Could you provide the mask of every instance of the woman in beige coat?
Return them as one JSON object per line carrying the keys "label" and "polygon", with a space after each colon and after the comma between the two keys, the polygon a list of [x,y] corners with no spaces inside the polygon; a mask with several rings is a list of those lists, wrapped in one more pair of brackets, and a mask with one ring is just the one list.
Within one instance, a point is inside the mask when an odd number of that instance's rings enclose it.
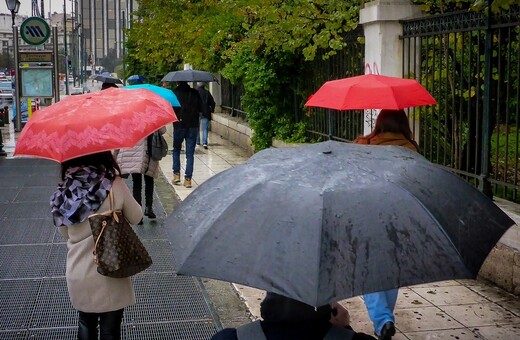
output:
{"label": "woman in beige coat", "polygon": [[[133,184],[133,195],[135,200],[142,206],[142,186],[143,178],[144,176],[145,194],[145,206],[144,215],[152,219],[156,218],[156,215],[153,210],[154,178],[157,178],[160,169],[159,166],[159,162],[154,160],[149,156],[148,145],[148,138],[145,138],[138,143],[135,147],[117,150],[114,153],[117,162],[120,167],[122,175],[131,175]],[[162,127],[159,131],[163,135],[166,131],[166,127]],[[138,223],[142,225],[142,221]]]}
{"label": "woman in beige coat", "polygon": [[62,181],[51,198],[51,205],[54,222],[63,236],[67,239],[68,252],[67,256],[66,277],[70,299],[74,308],[79,311],[78,339],[83,340],[97,339],[97,328],[99,323],[100,339],[120,339],[120,331],[124,308],[135,303],[135,295],[130,278],[112,278],[103,276],[97,272],[97,267],[93,260],[94,241],[88,219],[91,214],[104,212],[110,209],[108,194],[111,190],[114,198],[114,210],[120,209],[131,224],[137,224],[142,218],[141,207],[134,199],[124,181],[119,177],[120,171],[111,152],[102,152],[73,159],[62,163]]}

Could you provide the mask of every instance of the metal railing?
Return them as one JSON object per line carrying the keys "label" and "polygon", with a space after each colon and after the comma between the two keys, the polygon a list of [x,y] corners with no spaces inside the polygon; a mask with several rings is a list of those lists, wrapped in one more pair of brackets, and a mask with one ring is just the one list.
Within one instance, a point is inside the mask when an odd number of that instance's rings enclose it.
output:
{"label": "metal railing", "polygon": [[409,113],[415,118],[414,133],[420,147],[420,152],[431,161],[441,165],[465,178],[489,196],[493,194],[519,203],[520,175],[519,160],[520,46],[520,7],[516,6],[504,13],[488,16],[483,12],[458,12],[403,21],[403,77],[418,79],[438,101],[438,106],[413,110]]}

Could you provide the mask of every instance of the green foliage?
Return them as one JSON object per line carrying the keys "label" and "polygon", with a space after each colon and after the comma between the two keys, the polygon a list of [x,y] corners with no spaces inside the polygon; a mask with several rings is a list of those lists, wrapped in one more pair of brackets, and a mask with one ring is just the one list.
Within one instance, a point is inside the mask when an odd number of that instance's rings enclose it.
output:
{"label": "green foliage", "polygon": [[[256,151],[271,145],[271,139],[275,136],[289,140],[302,138],[302,126],[294,123],[294,102],[301,103],[303,94],[298,92],[303,78],[303,63],[318,58],[327,58],[348,47],[345,35],[357,27],[362,0],[208,0],[189,1],[181,0],[139,0],[139,7],[127,33],[126,77],[132,74],[143,74],[153,83],[158,83],[166,73],[181,69],[184,63],[190,63],[195,68],[222,74],[236,84],[243,84],[245,93],[241,99],[243,108],[254,131],[253,141]],[[458,9],[479,8],[481,0],[415,0],[426,13],[439,13]],[[504,8],[518,0],[495,0],[492,6]]]}

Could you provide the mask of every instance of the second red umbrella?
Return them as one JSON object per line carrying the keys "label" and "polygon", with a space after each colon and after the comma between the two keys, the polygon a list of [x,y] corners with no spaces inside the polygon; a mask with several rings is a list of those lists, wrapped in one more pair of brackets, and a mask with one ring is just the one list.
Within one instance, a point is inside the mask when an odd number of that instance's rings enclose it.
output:
{"label": "second red umbrella", "polygon": [[394,110],[412,107],[437,104],[435,100],[427,90],[419,83],[416,80],[370,74],[336,80],[328,81],[306,102],[305,106],[327,108],[338,110],[371,109],[392,109]]}

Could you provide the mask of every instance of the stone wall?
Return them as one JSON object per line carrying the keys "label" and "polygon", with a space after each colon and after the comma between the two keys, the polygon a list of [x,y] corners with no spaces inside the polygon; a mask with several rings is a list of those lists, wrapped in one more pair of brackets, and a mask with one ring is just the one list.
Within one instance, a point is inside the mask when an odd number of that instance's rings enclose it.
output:
{"label": "stone wall", "polygon": [[213,113],[212,115],[211,128],[210,126],[211,131],[219,135],[225,139],[242,148],[247,151],[251,155],[255,152],[251,141],[252,131],[250,127],[241,119],[222,113]]}

